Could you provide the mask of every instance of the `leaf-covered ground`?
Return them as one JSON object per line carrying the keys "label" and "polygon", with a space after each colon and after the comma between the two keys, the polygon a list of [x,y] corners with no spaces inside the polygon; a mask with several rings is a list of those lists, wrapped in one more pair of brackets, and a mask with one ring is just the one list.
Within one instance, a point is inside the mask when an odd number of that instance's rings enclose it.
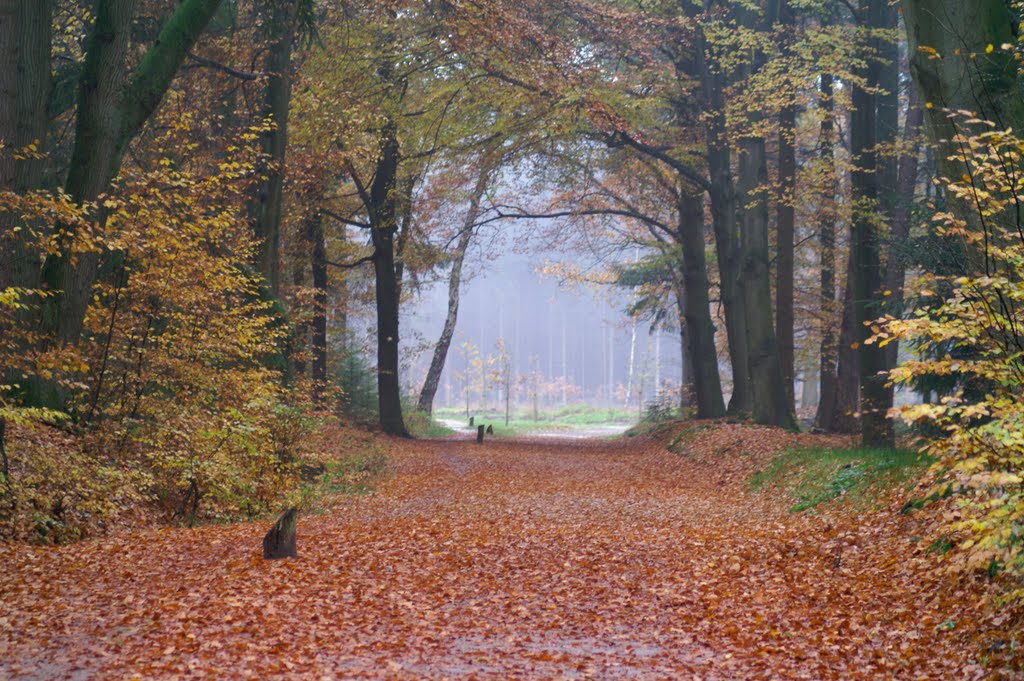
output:
{"label": "leaf-covered ground", "polygon": [[739,426],[717,426],[676,441],[677,455],[652,440],[491,442],[482,446],[458,440],[393,444],[390,474],[374,495],[354,498],[326,514],[300,518],[299,560],[263,562],[260,547],[266,523],[136,532],[59,548],[0,547],[0,678],[349,678],[866,679],[968,679],[986,676],[975,661],[998,636],[999,618],[981,619],[982,586],[959,592],[915,535],[917,520],[888,511],[793,515],[786,511],[792,500],[745,493],[746,480],[778,448],[806,438]]}

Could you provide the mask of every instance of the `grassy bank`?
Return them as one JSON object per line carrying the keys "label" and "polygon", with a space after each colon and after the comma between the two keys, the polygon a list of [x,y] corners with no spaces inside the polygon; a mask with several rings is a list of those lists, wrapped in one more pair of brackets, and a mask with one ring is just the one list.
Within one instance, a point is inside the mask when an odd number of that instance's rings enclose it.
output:
{"label": "grassy bank", "polygon": [[861,448],[815,448],[788,450],[773,461],[769,466],[752,477],[750,487],[756,491],[787,494],[793,501],[792,512],[803,512],[828,502],[839,501],[863,507],[873,507],[892,490],[911,484],[926,470],[930,462],[914,451]]}

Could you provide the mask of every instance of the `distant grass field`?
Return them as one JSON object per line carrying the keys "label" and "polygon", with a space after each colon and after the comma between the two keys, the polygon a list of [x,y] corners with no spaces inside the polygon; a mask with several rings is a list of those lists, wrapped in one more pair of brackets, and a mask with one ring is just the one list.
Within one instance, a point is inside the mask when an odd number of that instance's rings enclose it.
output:
{"label": "distant grass field", "polygon": [[[475,424],[492,425],[495,437],[508,437],[543,431],[570,431],[606,425],[627,425],[637,422],[637,413],[617,408],[598,407],[590,405],[569,405],[558,409],[539,412],[535,420],[531,410],[514,410],[506,426],[504,412],[490,409],[470,412],[475,418]],[[443,408],[435,410],[434,415],[435,419],[447,419],[458,421],[468,428],[469,420],[466,416],[464,409]]]}

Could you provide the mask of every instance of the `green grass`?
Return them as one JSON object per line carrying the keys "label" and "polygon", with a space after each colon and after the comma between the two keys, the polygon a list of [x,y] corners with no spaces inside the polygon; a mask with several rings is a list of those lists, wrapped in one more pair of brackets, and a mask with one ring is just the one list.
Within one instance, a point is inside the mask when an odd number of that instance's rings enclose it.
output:
{"label": "green grass", "polygon": [[305,513],[322,513],[330,509],[339,497],[361,496],[374,493],[374,485],[387,471],[387,455],[373,446],[353,453],[341,460],[303,467],[303,483],[300,493],[299,504]]}
{"label": "green grass", "polygon": [[865,448],[846,449],[808,448],[784,452],[769,467],[753,476],[749,484],[753,490],[787,494],[796,502],[791,509],[795,513],[815,508],[819,505],[838,500],[860,506],[873,506],[884,491],[909,484],[923,474],[931,462],[915,452],[904,450],[884,450]]}
{"label": "green grass", "polygon": [[[585,404],[574,404],[553,410],[540,411],[535,420],[531,409],[516,409],[512,411],[508,428],[521,432],[613,424],[628,424],[636,421],[636,413],[618,408],[599,407]],[[503,410],[474,408],[471,412],[477,423],[492,424],[504,424],[505,414]],[[435,410],[435,416],[457,420],[469,424],[463,408],[441,408]]]}
{"label": "green grass", "polygon": [[453,434],[453,430],[441,424],[424,412],[416,410],[407,410],[403,415],[406,427],[411,435],[416,438],[439,438],[446,437]]}

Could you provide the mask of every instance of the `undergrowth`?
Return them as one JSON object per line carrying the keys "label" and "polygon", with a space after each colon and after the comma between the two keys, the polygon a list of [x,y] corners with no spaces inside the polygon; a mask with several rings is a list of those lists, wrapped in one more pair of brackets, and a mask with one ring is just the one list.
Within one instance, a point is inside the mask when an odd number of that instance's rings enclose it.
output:
{"label": "undergrowth", "polygon": [[755,474],[750,481],[751,490],[760,491],[772,491],[789,495],[795,502],[791,509],[792,513],[813,509],[822,504],[839,500],[859,506],[873,507],[885,492],[912,482],[926,471],[931,462],[914,451],[861,448],[845,449],[815,447],[787,451],[774,460],[766,469]]}

